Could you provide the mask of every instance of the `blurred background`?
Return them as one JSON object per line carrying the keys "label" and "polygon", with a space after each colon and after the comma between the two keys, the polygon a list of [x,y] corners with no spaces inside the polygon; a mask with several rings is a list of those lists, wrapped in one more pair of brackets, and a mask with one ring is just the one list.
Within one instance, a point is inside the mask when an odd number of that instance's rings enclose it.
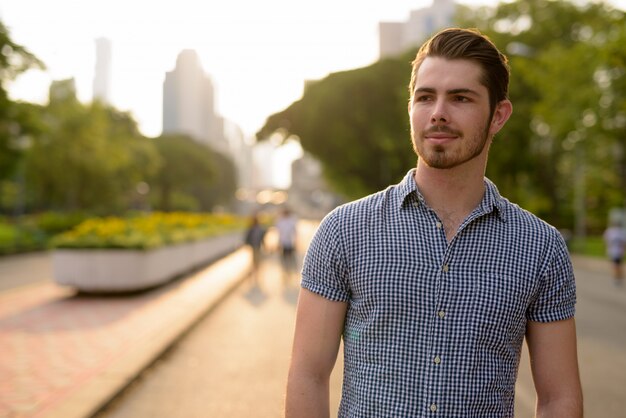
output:
{"label": "blurred background", "polygon": [[512,69],[511,92],[515,113],[492,147],[488,171],[503,195],[560,228],[575,251],[603,254],[601,234],[611,216],[622,217],[626,196],[626,26],[623,1],[407,1],[320,1],[309,4],[276,0],[257,2],[132,1],[2,0],[0,8],[0,252],[9,253],[46,247],[49,238],[89,217],[143,211],[234,212],[244,214],[260,208],[288,203],[301,217],[319,218],[339,203],[371,193],[398,181],[416,162],[410,144],[406,102],[411,60],[418,45],[437,29],[448,26],[472,26],[486,32],[509,56]]}
{"label": "blurred background", "polygon": [[[417,162],[411,144],[407,107],[411,62],[419,45],[438,29],[452,26],[475,27],[489,35],[510,60],[513,115],[492,145],[487,173],[504,196],[560,228],[572,252],[579,297],[577,308],[579,354],[588,416],[623,417],[626,374],[624,292],[611,284],[611,272],[602,235],[609,222],[626,221],[626,1],[482,0],[319,0],[307,3],[283,0],[250,1],[138,0],[0,0],[0,354],[0,417],[90,416],[121,387],[102,397],[82,396],[100,382],[126,376],[115,367],[143,349],[155,356],[179,338],[182,349],[171,348],[125,397],[102,417],[276,416],[281,409],[299,284],[283,278],[271,225],[278,211],[287,205],[299,220],[299,257],[303,254],[319,219],[334,207],[399,182]],[[270,241],[256,287],[245,281],[249,262],[245,249],[234,251],[222,263],[186,273],[160,288],[134,294],[93,296],[53,282],[54,249],[109,249],[158,249],[229,233],[240,241],[251,216],[259,212]],[[533,416],[534,394],[527,358],[522,359],[516,394],[518,417]],[[195,333],[162,341],[185,312],[197,312],[193,318],[205,316]],[[242,283],[221,309],[206,314],[216,283]],[[77,275],[89,285],[103,263],[84,262],[93,268]],[[74,409],[85,402],[86,414],[69,416],[59,405]],[[341,379],[333,387],[335,411]],[[162,265],[173,264],[174,257],[161,256]]]}

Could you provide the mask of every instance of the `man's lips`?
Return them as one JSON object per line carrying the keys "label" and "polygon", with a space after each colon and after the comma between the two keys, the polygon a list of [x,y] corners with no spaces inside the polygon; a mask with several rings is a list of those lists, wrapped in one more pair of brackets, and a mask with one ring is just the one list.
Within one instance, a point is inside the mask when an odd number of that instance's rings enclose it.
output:
{"label": "man's lips", "polygon": [[458,136],[453,134],[445,133],[439,133],[435,134],[426,134],[424,139],[432,143],[439,144],[450,142],[460,137]]}
{"label": "man's lips", "polygon": [[449,133],[433,133],[429,134],[426,134],[425,137],[435,139],[440,139],[455,138],[459,136]]}
{"label": "man's lips", "polygon": [[445,129],[437,128],[439,129],[431,129],[424,132],[423,137],[428,140],[433,142],[440,143],[453,140],[461,137],[460,133],[453,130],[443,128]]}

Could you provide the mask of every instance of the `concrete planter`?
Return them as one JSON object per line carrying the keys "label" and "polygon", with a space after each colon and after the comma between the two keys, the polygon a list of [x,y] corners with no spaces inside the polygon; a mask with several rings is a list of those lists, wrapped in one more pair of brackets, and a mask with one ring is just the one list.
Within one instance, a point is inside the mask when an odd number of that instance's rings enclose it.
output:
{"label": "concrete planter", "polygon": [[60,284],[74,287],[81,291],[97,293],[126,292],[147,289],[161,285],[184,273],[214,260],[240,247],[243,242],[243,232],[238,232],[205,240],[148,250],[98,249],[55,249],[52,254],[53,273],[55,281]]}

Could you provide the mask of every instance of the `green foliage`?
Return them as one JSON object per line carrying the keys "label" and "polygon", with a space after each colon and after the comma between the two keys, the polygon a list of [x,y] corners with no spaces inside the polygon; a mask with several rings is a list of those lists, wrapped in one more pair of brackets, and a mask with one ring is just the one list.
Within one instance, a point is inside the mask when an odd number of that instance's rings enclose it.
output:
{"label": "green foliage", "polygon": [[159,154],[163,164],[160,170],[151,177],[150,182],[152,188],[155,192],[153,203],[156,209],[164,211],[181,210],[192,210],[211,211],[216,204],[227,205],[234,194],[236,187],[236,175],[234,165],[230,159],[204,145],[199,143],[184,135],[164,135],[152,140]]}
{"label": "green foliage", "polygon": [[340,191],[350,197],[358,197],[383,187],[404,174],[415,162],[415,156],[407,149],[410,145],[407,111],[407,87],[410,75],[407,71],[409,59],[408,56],[402,58],[383,60],[367,68],[331,74],[323,80],[310,85],[301,99],[282,112],[271,116],[257,135],[258,139],[268,138],[273,132],[283,132],[285,139],[290,135],[296,135],[305,149],[322,162],[327,179]]}
{"label": "green foliage", "polygon": [[213,166],[218,174],[216,180],[212,184],[207,187],[198,187],[192,192],[197,197],[201,210],[210,210],[217,206],[225,208],[230,208],[235,195],[237,184],[237,173],[233,161],[228,157],[219,152],[212,153]]}
{"label": "green foliage", "polygon": [[490,36],[509,56],[512,71],[510,96],[514,106],[513,114],[491,149],[487,175],[495,180],[502,193],[523,206],[534,208],[534,212],[557,226],[573,227],[575,214],[575,199],[582,200],[587,208],[587,227],[594,232],[603,227],[608,208],[622,205],[626,195],[626,178],[624,136],[625,121],[624,93],[624,35],[626,24],[624,13],[610,8],[606,3],[596,3],[579,6],[572,2],[544,0],[520,0],[510,3],[501,3],[497,8],[465,9],[460,17],[460,26],[474,26]]}
{"label": "green foliage", "polygon": [[0,217],[0,255],[17,253],[45,249],[46,241],[46,237],[42,231],[38,230],[32,221],[19,219],[18,221],[10,221]]}
{"label": "green foliage", "polygon": [[18,75],[30,69],[37,68],[41,69],[45,68],[44,64],[24,47],[18,44],[14,43],[11,39],[9,31],[4,23],[0,22],[0,83],[4,89],[4,82],[15,79]]}
{"label": "green foliage", "polygon": [[55,248],[108,248],[131,249],[146,249],[198,240],[231,232],[242,231],[245,227],[245,221],[241,218],[228,214],[184,213],[176,212],[160,213],[143,214],[126,217],[115,217],[93,218],[86,220],[71,230],[59,235],[54,238],[52,243]]}
{"label": "green foliage", "polygon": [[[583,216],[576,207],[586,206],[585,226],[592,232],[600,230],[606,222],[606,214],[611,207],[624,205],[626,198],[626,15],[602,2],[585,3],[547,0],[517,0],[489,8],[460,7],[457,19],[460,27],[476,27],[489,36],[509,57],[512,72],[509,93],[514,109],[512,116],[491,147],[487,175],[497,183],[502,194],[559,227],[574,229],[575,219]],[[301,99],[282,111],[269,117],[265,125],[257,134],[259,141],[279,133],[283,138],[298,137],[304,149],[319,159],[332,185],[350,197],[358,197],[384,188],[387,184],[398,181],[407,169],[415,164],[415,156],[411,150],[406,103],[412,53],[396,59],[384,60],[368,67],[331,75],[311,85]]]}
{"label": "green foliage", "polygon": [[5,220],[0,219],[0,254],[6,254],[12,252],[11,249],[15,247],[15,243],[17,242],[19,232],[17,228],[12,225],[8,224]]}
{"label": "green foliage", "polygon": [[594,257],[606,257],[606,248],[602,236],[592,236],[579,239],[573,239],[571,243],[571,251],[574,253]]}
{"label": "green foliage", "polygon": [[43,133],[35,138],[24,159],[24,175],[35,208],[66,210],[74,211],[78,209],[104,213],[127,209],[136,194],[136,185],[158,170],[161,161],[151,142],[139,134],[135,123],[129,115],[104,106],[97,102],[87,106],[78,102],[71,88],[58,83],[57,88],[65,94],[51,94],[50,104],[41,111],[41,117],[45,122]]}
{"label": "green foliage", "polygon": [[165,135],[152,140],[163,162],[162,168],[151,178],[150,183],[157,196],[156,209],[165,211],[189,209],[187,202],[184,207],[176,207],[174,198],[175,194],[180,194],[177,200],[181,201],[180,193],[190,195],[189,191],[196,188],[208,187],[214,181],[216,174],[211,155],[211,150],[207,147],[186,136],[180,135]]}
{"label": "green foliage", "polygon": [[47,236],[52,236],[63,232],[73,228],[88,218],[87,214],[83,212],[44,212],[44,213],[28,216],[28,218],[32,220],[37,229]]}
{"label": "green foliage", "polygon": [[8,30],[4,24],[0,21],[0,180],[9,178],[15,173],[25,146],[29,140],[30,135],[38,131],[37,121],[32,118],[32,105],[12,102],[7,96],[6,87],[6,82],[13,80],[20,74],[30,69],[38,68],[43,69],[45,65],[25,48],[12,41]]}
{"label": "green foliage", "polygon": [[48,248],[49,240],[55,235],[71,229],[88,218],[86,214],[77,212],[73,213],[45,212],[43,213],[30,215],[13,218],[0,217],[0,254],[11,254],[29,251],[44,250]]}

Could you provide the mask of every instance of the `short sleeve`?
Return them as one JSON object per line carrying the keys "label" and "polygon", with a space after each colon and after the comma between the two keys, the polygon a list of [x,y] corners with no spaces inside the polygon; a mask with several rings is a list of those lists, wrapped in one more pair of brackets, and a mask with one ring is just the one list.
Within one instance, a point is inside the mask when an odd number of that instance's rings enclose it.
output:
{"label": "short sleeve", "polygon": [[561,235],[555,229],[552,234],[549,256],[547,265],[540,280],[540,284],[537,296],[530,306],[528,312],[527,316],[529,320],[539,322],[549,322],[563,320],[573,317],[575,313],[576,293],[575,279],[572,265],[566,245]]}
{"label": "short sleeve", "polygon": [[340,231],[340,217],[337,209],[324,218],[314,236],[305,255],[302,270],[302,287],[333,301],[349,301],[349,292],[347,282],[347,273],[345,253]]}

